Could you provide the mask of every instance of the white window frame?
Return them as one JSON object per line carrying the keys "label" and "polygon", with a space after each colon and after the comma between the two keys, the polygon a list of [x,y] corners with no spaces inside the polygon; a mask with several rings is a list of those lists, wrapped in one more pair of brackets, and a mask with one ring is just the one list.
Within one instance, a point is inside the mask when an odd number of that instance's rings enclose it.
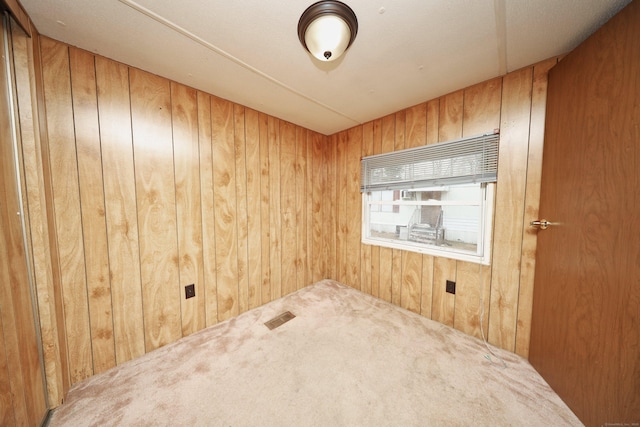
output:
{"label": "white window frame", "polygon": [[[361,180],[362,202],[362,243],[405,250],[459,260],[489,265],[491,260],[491,247],[494,203],[497,173],[499,130],[492,133],[415,148],[366,157],[362,159]],[[382,235],[371,236],[371,205],[391,205],[401,210],[403,206],[480,206],[480,218],[478,224],[476,248],[475,252],[458,247],[438,244],[437,239],[433,242],[419,242],[397,237],[393,238]],[[372,199],[372,191],[400,190],[402,195],[412,191],[430,191],[423,189],[447,186],[452,187],[477,183],[482,190],[479,200],[388,200]]]}

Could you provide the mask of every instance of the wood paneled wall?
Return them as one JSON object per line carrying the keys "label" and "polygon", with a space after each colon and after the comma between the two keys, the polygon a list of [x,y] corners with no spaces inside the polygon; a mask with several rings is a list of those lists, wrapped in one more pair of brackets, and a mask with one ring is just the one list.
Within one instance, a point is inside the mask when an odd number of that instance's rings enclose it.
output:
{"label": "wood paneled wall", "polygon": [[[477,337],[484,333],[491,343],[526,356],[528,351],[536,235],[528,230],[528,219],[537,216],[547,75],[556,58],[435,99],[327,137],[270,116],[44,37],[40,38],[52,189],[51,207],[54,211],[64,309],[66,350],[71,384],[324,278],[332,278]],[[491,267],[361,244],[360,157],[489,132],[500,127],[501,137]],[[445,280],[457,281],[457,295],[445,293]],[[195,284],[196,298],[185,300],[184,285]]]}
{"label": "wood paneled wall", "polygon": [[[37,294],[48,397],[50,406],[54,407],[61,402],[70,386],[70,379],[63,302],[61,287],[61,275],[60,262],[53,209],[53,190],[46,115],[43,96],[43,79],[40,50],[40,38],[33,27],[31,43],[29,48],[33,61],[33,78],[32,85],[36,98],[32,109],[33,117],[33,142],[30,147],[23,134],[23,149],[30,220],[30,228],[32,240],[34,274],[36,278]],[[21,112],[26,110],[21,106]],[[21,117],[21,127],[24,128]]]}
{"label": "wood paneled wall", "polygon": [[[51,210],[52,198],[46,129],[46,119],[41,97],[35,95],[42,92],[42,83],[37,31],[31,27],[32,38],[27,37],[22,28],[12,21],[10,46],[13,55],[12,62],[15,79],[15,118],[19,124],[17,128],[18,152],[22,167],[21,185],[25,218],[27,225],[28,258],[31,266],[30,272],[35,283],[45,375],[49,402],[60,402],[69,386],[68,373],[68,365],[66,359],[66,341],[60,284],[60,273],[53,215]],[[15,396],[31,394],[32,390],[14,391]],[[20,412],[24,415],[25,411],[16,410],[16,423],[21,424]],[[18,312],[26,316],[30,313],[30,309],[22,307]],[[11,372],[20,372],[14,365]],[[24,25],[32,25],[28,19]],[[10,349],[8,355],[17,350]],[[10,142],[10,137],[3,142]],[[13,399],[15,404],[20,399]]]}
{"label": "wood paneled wall", "polygon": [[[42,279],[41,283],[46,284],[46,278],[42,277],[41,262],[49,247],[46,241],[46,214],[44,227],[39,221],[44,203],[39,197],[38,185],[42,176],[41,163],[30,162],[38,157],[37,115],[35,111],[34,68],[30,41],[26,33],[11,18],[0,25],[0,45],[3,52],[0,74],[0,286],[0,426],[36,426],[41,424],[47,413],[47,402],[43,371],[39,354],[39,338],[36,313],[34,279]],[[26,187],[36,182],[36,194],[29,194]],[[42,307],[45,316],[48,308],[46,303]],[[43,246],[35,247],[45,238]],[[31,231],[29,224],[36,226]],[[21,225],[24,220],[26,229]]]}
{"label": "wood paneled wall", "polygon": [[[504,76],[447,95],[331,136],[325,150],[327,193],[324,216],[325,224],[324,245],[328,258],[326,262],[329,277],[477,337],[486,336],[491,343],[524,356],[528,355],[531,315],[535,234],[529,228],[528,221],[537,216],[548,70],[558,61],[554,58]],[[496,189],[491,266],[486,266],[399,250],[361,244],[361,195],[359,191],[360,157],[490,132],[497,128],[501,129],[498,177]],[[446,279],[458,282],[455,295],[444,292]]]}
{"label": "wood paneled wall", "polygon": [[[204,328],[258,306],[324,278],[323,247],[324,150],[327,137],[168,80],[44,37],[40,38],[42,63],[55,223],[60,263],[68,359],[72,384]],[[195,284],[196,296],[185,300],[184,285]]]}

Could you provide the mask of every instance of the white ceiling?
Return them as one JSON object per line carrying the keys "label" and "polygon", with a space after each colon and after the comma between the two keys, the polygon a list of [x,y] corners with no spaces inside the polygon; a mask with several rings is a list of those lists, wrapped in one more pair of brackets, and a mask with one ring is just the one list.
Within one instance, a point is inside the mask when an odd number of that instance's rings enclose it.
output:
{"label": "white ceiling", "polygon": [[330,63],[320,63],[303,50],[297,38],[297,23],[301,14],[315,0],[20,0],[40,32],[47,36],[165,77],[328,135],[551,57],[569,52],[631,0],[344,0],[356,13],[359,23],[358,37],[344,56]]}

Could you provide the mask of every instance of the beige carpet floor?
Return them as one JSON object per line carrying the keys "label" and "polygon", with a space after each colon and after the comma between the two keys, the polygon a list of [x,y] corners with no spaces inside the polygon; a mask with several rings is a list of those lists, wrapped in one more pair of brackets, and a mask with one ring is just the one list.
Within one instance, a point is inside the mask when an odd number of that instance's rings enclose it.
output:
{"label": "beige carpet floor", "polygon": [[[199,332],[78,384],[71,389],[65,403],[53,413],[49,426],[437,426],[582,426],[580,422],[526,360],[511,353],[492,348],[504,365],[494,356],[488,361],[489,352],[482,341],[332,281],[324,280],[285,297]],[[270,331],[263,323],[286,311],[297,317]]]}

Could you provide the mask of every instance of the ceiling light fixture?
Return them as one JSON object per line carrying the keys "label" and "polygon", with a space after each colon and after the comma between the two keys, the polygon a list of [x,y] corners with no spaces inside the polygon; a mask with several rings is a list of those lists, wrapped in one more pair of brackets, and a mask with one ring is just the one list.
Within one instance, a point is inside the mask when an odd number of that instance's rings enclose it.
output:
{"label": "ceiling light fixture", "polygon": [[300,18],[298,25],[298,34],[300,42],[314,57],[322,61],[332,61],[340,57],[352,44],[357,34],[358,26],[356,15],[350,7],[340,1],[324,0],[315,3],[308,7]]}

